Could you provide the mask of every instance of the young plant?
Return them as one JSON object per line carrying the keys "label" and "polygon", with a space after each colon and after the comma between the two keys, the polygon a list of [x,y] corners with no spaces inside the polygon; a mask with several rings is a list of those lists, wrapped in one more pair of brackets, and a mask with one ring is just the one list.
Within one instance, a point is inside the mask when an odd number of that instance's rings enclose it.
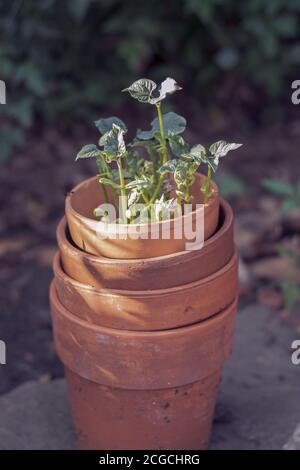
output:
{"label": "young plant", "polygon": [[[228,143],[224,141],[219,141],[211,145],[208,151],[200,144],[191,147],[181,135],[186,129],[186,119],[173,112],[162,114],[162,102],[165,98],[181,88],[173,78],[166,78],[159,87],[152,80],[144,79],[138,80],[122,91],[128,91],[132,97],[143,103],[155,106],[157,117],[152,121],[150,130],[137,130],[136,137],[126,145],[124,138],[127,132],[127,128],[123,121],[116,117],[98,119],[95,124],[101,134],[98,144],[85,145],[77,155],[76,160],[86,158],[95,158],[99,173],[99,183],[101,184],[105,201],[110,200],[107,189],[109,185],[116,206],[119,211],[119,217],[117,222],[130,223],[136,222],[135,217],[139,211],[139,207],[142,202],[146,206],[146,218],[155,215],[155,220],[163,220],[170,217],[170,209],[192,201],[191,188],[195,180],[195,175],[200,165],[204,163],[207,167],[207,176],[202,185],[201,190],[204,195],[204,204],[208,203],[213,191],[211,185],[212,174],[217,170],[219,159],[227,154],[231,150],[239,148],[242,144]],[[141,149],[146,150],[147,159],[141,157]],[[95,213],[96,218],[101,217],[101,213],[96,208]],[[120,207],[118,207],[118,196],[120,196]],[[176,202],[172,195],[176,194]],[[143,212],[143,222],[145,217]]]}

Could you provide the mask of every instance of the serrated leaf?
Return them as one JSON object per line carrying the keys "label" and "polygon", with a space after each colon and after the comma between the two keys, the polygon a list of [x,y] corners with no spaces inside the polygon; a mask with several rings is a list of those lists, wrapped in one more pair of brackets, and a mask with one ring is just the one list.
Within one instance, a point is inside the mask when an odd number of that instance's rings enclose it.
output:
{"label": "serrated leaf", "polygon": [[153,91],[157,88],[157,86],[155,82],[151,80],[147,79],[140,79],[136,81],[129,87],[121,91],[128,91],[132,97],[143,103],[150,103],[151,101]]}
{"label": "serrated leaf", "polygon": [[218,158],[223,157],[229,152],[229,151],[234,150],[242,146],[242,144],[234,143],[227,143],[226,141],[220,140],[210,146],[209,150],[211,154]]}
{"label": "serrated leaf", "polygon": [[[166,137],[170,133],[177,135],[183,133],[186,127],[186,119],[174,112],[170,112],[163,115],[163,124]],[[159,123],[159,119],[155,118],[151,123],[151,131],[142,131],[138,130],[137,134],[137,138],[141,140],[149,140],[154,138],[156,132],[159,132],[160,128]]]}
{"label": "serrated leaf", "polygon": [[123,136],[124,130],[114,123],[112,129],[104,134],[99,141],[99,145],[104,146],[104,151],[112,158],[110,159],[117,158],[123,156],[126,152],[126,148]]}
{"label": "serrated leaf", "polygon": [[75,159],[75,161],[80,160],[78,159],[92,158],[99,157],[101,156],[101,152],[98,147],[94,144],[87,144],[89,145],[85,145],[78,153]]}
{"label": "serrated leaf", "polygon": [[164,99],[169,95],[172,94],[178,90],[182,89],[173,78],[167,77],[161,84],[159,90],[159,96],[155,98],[152,98],[150,101],[151,104],[156,104]]}
{"label": "serrated leaf", "polygon": [[102,118],[101,118],[95,121],[95,125],[102,135],[111,130],[114,124],[118,126],[126,133],[128,129],[123,121],[117,117],[113,116],[114,117]]}
{"label": "serrated leaf", "polygon": [[266,189],[270,191],[275,194],[285,196],[292,196],[294,192],[293,188],[290,184],[283,181],[270,179],[266,179],[262,181],[262,186]]}
{"label": "serrated leaf", "polygon": [[183,137],[177,134],[174,134],[174,132],[169,131],[168,135],[168,139],[169,145],[173,154],[179,157],[183,154],[188,152],[188,144],[184,141]]}

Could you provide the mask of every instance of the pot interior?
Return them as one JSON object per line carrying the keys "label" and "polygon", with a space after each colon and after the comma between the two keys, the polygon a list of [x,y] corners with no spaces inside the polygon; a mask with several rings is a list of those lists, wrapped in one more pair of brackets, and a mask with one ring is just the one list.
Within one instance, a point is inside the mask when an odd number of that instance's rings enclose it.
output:
{"label": "pot interior", "polygon": [[[79,185],[70,194],[70,201],[72,209],[82,216],[89,218],[94,219],[93,211],[96,207],[105,202],[103,192],[97,176],[85,181]],[[193,204],[197,203],[199,204],[203,203],[203,194],[200,188],[201,181],[206,177],[203,175],[198,173],[191,189],[191,193],[193,196]],[[109,186],[105,186],[107,193],[109,203],[113,203],[113,198],[111,189]],[[214,190],[214,194],[211,198],[211,202],[218,194],[218,189],[215,183],[213,181],[212,183]]]}
{"label": "pot interior", "polygon": [[[226,213],[223,205],[221,201],[219,215],[219,220],[216,232],[215,234],[217,234],[224,224],[225,223]],[[67,241],[73,248],[86,254],[86,253],[77,246],[75,244],[72,239],[67,223],[66,224],[66,233],[65,231]],[[213,235],[209,240],[213,241],[214,237]],[[90,208],[91,214],[93,211],[94,205],[93,208]],[[100,191],[101,191],[100,185],[97,183],[99,187]],[[95,187],[95,193],[94,193],[96,196],[96,189]],[[102,258],[106,258],[103,255]],[[88,217],[88,215],[85,216]],[[75,198],[75,193],[74,196]]]}

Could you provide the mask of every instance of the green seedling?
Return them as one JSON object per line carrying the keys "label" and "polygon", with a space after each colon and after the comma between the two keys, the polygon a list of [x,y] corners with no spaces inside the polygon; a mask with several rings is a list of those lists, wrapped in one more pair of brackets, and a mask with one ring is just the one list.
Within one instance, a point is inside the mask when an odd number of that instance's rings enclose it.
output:
{"label": "green seedling", "polygon": [[[98,145],[92,144],[84,146],[77,155],[75,159],[95,158],[99,174],[99,182],[102,188],[105,201],[109,201],[108,186],[113,196],[115,205],[119,211],[118,222],[133,223],[137,210],[137,205],[142,203],[146,205],[148,215],[155,213],[156,221],[164,220],[169,209],[192,201],[191,188],[195,180],[195,175],[201,165],[207,165],[207,177],[202,184],[201,189],[203,193],[204,204],[208,203],[213,191],[211,183],[213,173],[217,170],[220,158],[224,157],[231,150],[239,148],[242,144],[228,143],[222,140],[211,145],[207,151],[202,144],[190,146],[181,135],[186,130],[186,119],[174,112],[162,113],[162,102],[168,96],[181,89],[174,79],[168,78],[158,87],[152,80],[140,79],[124,90],[141,103],[152,105],[155,109],[157,115],[152,122],[149,130],[137,130],[135,138],[130,142],[126,144],[125,139],[127,128],[123,121],[117,117],[102,118],[94,122],[101,135]],[[146,149],[147,159],[141,157],[141,149]],[[118,206],[118,199],[121,195],[121,207]],[[99,218],[97,209],[94,217]]]}

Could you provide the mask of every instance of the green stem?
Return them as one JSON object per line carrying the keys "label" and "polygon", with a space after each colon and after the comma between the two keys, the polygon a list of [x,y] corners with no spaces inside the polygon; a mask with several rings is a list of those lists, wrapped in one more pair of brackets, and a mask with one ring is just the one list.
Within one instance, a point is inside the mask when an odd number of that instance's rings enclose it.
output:
{"label": "green stem", "polygon": [[[165,164],[168,160],[168,156],[166,142],[165,133],[164,131],[163,118],[161,110],[161,104],[160,102],[156,104],[156,105],[159,122],[162,152],[162,160],[161,164]],[[158,181],[158,183],[152,196],[148,204],[152,204],[156,199],[158,195],[165,177],[165,175],[161,175]]]}
{"label": "green stem", "polygon": [[177,207],[178,205],[177,210],[178,216],[182,215],[181,214],[181,199],[180,195],[177,195]]}
{"label": "green stem", "polygon": [[161,188],[162,182],[163,184],[164,177],[165,176],[161,175],[160,176],[158,183],[152,196],[149,202],[149,204],[152,204],[156,199],[158,195]]}
{"label": "green stem", "polygon": [[122,204],[121,211],[122,215],[125,219],[125,223],[127,223],[126,212],[126,204],[125,200],[126,196],[125,183],[122,165],[120,159],[119,160],[118,158],[117,163],[119,174],[120,184],[120,188],[122,199],[121,198]]}
{"label": "green stem", "polygon": [[[113,199],[116,209],[118,209],[118,198],[115,190],[112,186],[111,189]],[[106,161],[103,158],[102,162],[103,161],[105,168],[106,171],[105,176],[108,178],[110,178],[111,169],[110,168]],[[105,199],[105,200],[107,203],[109,202],[108,195],[106,188],[105,188],[103,184],[103,191]],[[99,165],[99,167],[100,172],[102,168]]]}
{"label": "green stem", "polygon": [[118,202],[118,197],[116,192],[114,188],[112,187],[111,186],[111,190],[115,206],[118,211],[119,207]]}
{"label": "green stem", "polygon": [[104,184],[101,184],[101,186],[104,198],[106,205],[108,202],[108,194],[106,188]]}
{"label": "green stem", "polygon": [[212,170],[210,166],[208,166],[207,174],[207,178],[205,187],[204,200],[204,204],[206,204],[208,202],[210,189],[212,176]]}
{"label": "green stem", "polygon": [[157,112],[159,121],[160,131],[161,142],[162,150],[162,164],[166,163],[168,161],[168,157],[167,150],[166,141],[163,123],[163,118],[161,110],[161,104],[160,102],[156,104]]}
{"label": "green stem", "polygon": [[186,184],[185,191],[185,202],[188,203],[190,202],[190,187],[187,185]]}
{"label": "green stem", "polygon": [[143,198],[145,203],[148,204],[149,204],[149,199],[144,190],[143,191],[142,189],[141,194]]}

